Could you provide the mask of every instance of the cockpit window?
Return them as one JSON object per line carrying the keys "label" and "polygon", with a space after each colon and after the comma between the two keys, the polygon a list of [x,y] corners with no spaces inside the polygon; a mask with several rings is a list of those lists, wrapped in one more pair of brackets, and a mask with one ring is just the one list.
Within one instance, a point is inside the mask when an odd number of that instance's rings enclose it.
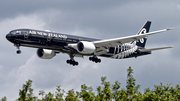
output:
{"label": "cockpit window", "polygon": [[9,34],[16,34],[16,31],[13,31]]}
{"label": "cockpit window", "polygon": [[28,31],[12,31],[11,34],[28,34]]}

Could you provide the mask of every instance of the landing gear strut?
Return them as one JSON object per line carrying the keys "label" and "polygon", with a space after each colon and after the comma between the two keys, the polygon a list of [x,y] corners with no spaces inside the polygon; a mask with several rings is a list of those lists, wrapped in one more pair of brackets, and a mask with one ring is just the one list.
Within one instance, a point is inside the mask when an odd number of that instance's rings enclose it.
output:
{"label": "landing gear strut", "polygon": [[21,54],[20,45],[19,44],[15,44],[15,46],[16,46],[18,50],[16,52],[17,54]]}
{"label": "landing gear strut", "polygon": [[74,60],[74,58],[73,54],[71,54],[69,55],[71,59],[66,61],[68,65],[69,64],[75,66],[77,66],[79,63]]}
{"label": "landing gear strut", "polygon": [[91,57],[89,57],[89,60],[95,62],[96,63],[100,63],[101,61],[101,59],[99,59],[95,56]]}

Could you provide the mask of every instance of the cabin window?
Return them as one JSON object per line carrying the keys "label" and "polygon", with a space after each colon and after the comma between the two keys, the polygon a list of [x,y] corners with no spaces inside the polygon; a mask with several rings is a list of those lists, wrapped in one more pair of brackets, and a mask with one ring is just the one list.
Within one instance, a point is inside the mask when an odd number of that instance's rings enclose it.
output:
{"label": "cabin window", "polygon": [[28,31],[21,31],[21,34],[28,34]]}

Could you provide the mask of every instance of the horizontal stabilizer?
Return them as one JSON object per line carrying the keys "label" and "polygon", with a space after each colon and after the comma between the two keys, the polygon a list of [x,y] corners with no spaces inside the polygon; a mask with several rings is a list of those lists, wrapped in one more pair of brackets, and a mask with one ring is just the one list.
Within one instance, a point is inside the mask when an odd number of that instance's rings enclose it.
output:
{"label": "horizontal stabilizer", "polygon": [[157,48],[145,49],[140,49],[139,51],[143,52],[147,52],[157,50],[165,49],[170,48],[174,48],[172,47],[159,47],[161,48]]}

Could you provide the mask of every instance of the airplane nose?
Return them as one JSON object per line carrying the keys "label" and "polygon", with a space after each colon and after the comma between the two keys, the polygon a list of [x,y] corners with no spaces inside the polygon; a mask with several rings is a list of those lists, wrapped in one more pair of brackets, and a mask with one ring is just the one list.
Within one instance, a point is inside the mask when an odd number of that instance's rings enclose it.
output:
{"label": "airplane nose", "polygon": [[7,40],[10,40],[11,36],[10,34],[7,34],[6,37]]}

